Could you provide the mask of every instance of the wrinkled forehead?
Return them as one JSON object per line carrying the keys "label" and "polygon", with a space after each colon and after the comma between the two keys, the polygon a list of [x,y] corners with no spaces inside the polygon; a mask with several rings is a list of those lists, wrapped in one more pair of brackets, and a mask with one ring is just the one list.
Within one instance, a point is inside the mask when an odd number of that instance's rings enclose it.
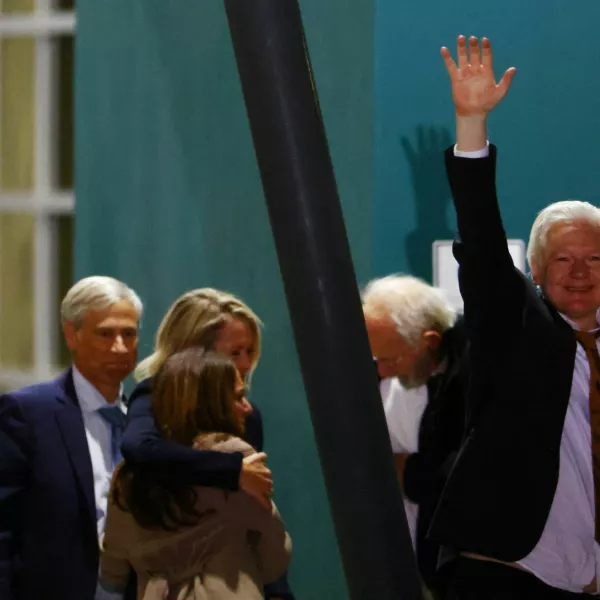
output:
{"label": "wrinkled forehead", "polygon": [[577,250],[600,251],[600,227],[587,221],[575,221],[569,220],[555,223],[548,229],[546,248],[547,254],[555,254]]}
{"label": "wrinkled forehead", "polygon": [[125,300],[120,301],[102,309],[91,309],[87,311],[82,320],[82,326],[88,328],[123,328],[138,327],[139,314],[135,307],[129,302]]}

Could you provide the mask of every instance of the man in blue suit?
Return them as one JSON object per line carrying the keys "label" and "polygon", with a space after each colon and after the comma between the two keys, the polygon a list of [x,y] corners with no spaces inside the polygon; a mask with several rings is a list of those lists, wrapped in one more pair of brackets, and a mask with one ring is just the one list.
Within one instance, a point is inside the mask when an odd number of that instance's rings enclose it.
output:
{"label": "man in blue suit", "polygon": [[137,355],[138,325],[143,306],[136,293],[123,283],[108,277],[89,277],[76,283],[64,298],[61,308],[62,325],[66,342],[73,355],[73,365],[55,380],[14,391],[0,397],[0,599],[5,600],[101,600],[118,598],[98,588],[99,537],[104,525],[107,496],[114,467],[120,459],[119,449],[124,422],[122,382],[135,366]]}

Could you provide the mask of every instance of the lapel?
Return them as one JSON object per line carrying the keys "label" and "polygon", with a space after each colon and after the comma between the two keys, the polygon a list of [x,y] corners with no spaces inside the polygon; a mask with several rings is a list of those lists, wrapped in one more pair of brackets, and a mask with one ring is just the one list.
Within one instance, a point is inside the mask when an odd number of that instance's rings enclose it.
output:
{"label": "lapel", "polygon": [[93,470],[81,411],[73,383],[72,370],[68,369],[57,381],[58,386],[57,397],[64,407],[55,415],[78,485],[79,490],[84,499],[90,517],[96,524],[96,513]]}

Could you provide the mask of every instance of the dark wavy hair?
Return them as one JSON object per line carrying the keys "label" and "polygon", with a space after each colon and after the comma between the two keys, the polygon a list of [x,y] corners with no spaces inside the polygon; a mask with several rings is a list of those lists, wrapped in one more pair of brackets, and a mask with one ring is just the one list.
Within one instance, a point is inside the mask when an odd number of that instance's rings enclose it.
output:
{"label": "dark wavy hair", "polygon": [[[237,398],[236,391],[237,371],[230,357],[198,348],[189,348],[174,354],[165,361],[153,379],[152,388],[152,408],[157,425],[166,439],[187,446],[192,446],[196,437],[203,432],[222,432],[242,437],[244,431],[244,423],[234,412],[233,405]],[[158,474],[155,467],[143,465],[135,465],[125,462],[116,471],[113,498],[119,507],[130,512],[141,527],[171,530],[196,523],[200,516],[195,508],[196,494],[192,487],[176,484]]]}

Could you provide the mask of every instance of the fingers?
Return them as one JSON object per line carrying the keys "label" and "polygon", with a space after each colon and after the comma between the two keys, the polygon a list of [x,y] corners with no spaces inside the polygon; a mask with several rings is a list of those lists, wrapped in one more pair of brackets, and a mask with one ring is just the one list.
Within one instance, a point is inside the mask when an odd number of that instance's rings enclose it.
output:
{"label": "fingers", "polygon": [[497,88],[500,93],[502,99],[506,95],[516,72],[516,68],[510,67],[504,74],[497,86]]}
{"label": "fingers", "polygon": [[272,473],[270,469],[263,463],[259,462],[256,462],[249,466],[247,464],[248,471],[254,474],[262,480],[265,481],[272,481]]}
{"label": "fingers", "polygon": [[453,59],[451,54],[448,48],[442,46],[441,50],[441,54],[448,72],[451,78],[454,76],[458,69],[456,64]]}
{"label": "fingers", "polygon": [[406,136],[401,136],[400,141],[401,145],[410,164],[414,163],[417,157],[417,153]]}
{"label": "fingers", "polygon": [[267,458],[267,457],[266,453],[262,452],[260,453],[254,453],[244,458],[243,461],[245,465],[253,464],[259,462],[266,462]]}
{"label": "fingers", "polygon": [[490,41],[484,37],[481,42],[482,50],[482,65],[488,68],[493,72],[493,55]]}
{"label": "fingers", "polygon": [[467,38],[463,35],[459,35],[457,39],[457,50],[458,64],[455,63],[450,52],[447,47],[442,47],[441,53],[447,69],[451,77],[455,74],[458,69],[464,69],[470,66],[474,68],[478,68],[482,66],[493,72],[493,55],[491,43],[487,38],[483,37],[480,44],[477,36],[470,36],[467,44]]}
{"label": "fingers", "polygon": [[469,63],[468,59],[467,44],[466,39],[464,35],[459,35],[457,41],[457,47],[458,65],[459,69],[467,67]]}
{"label": "fingers", "polygon": [[[453,76],[458,69],[464,69],[470,65],[475,68],[481,67],[482,59],[480,52],[479,41],[477,37],[471,36],[468,43],[465,35],[459,35],[457,39],[457,48],[458,66],[454,61],[448,48],[442,46],[441,53],[447,69],[451,77]],[[491,60],[491,47],[488,40],[484,38],[487,45],[487,56]]]}
{"label": "fingers", "polygon": [[481,62],[479,44],[478,38],[472,35],[469,39],[469,47],[470,65],[475,68],[479,68],[481,66]]}
{"label": "fingers", "polygon": [[427,145],[426,128],[422,125],[417,126],[417,144],[418,152],[423,153],[427,151]]}

